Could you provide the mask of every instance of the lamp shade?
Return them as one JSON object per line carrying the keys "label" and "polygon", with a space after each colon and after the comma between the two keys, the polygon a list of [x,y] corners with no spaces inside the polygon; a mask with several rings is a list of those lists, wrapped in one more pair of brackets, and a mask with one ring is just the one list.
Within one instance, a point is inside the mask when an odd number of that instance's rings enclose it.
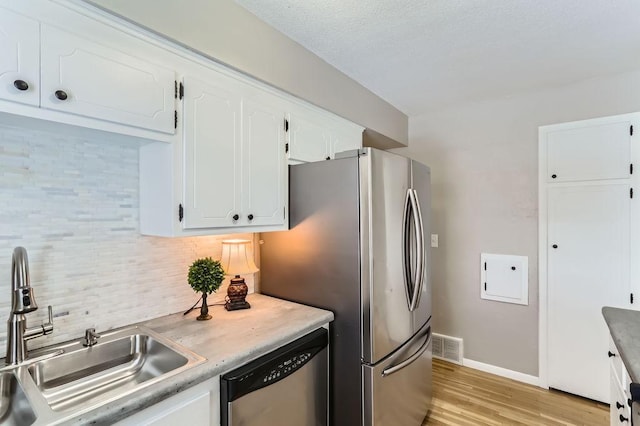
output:
{"label": "lamp shade", "polygon": [[231,240],[222,240],[222,254],[221,263],[226,275],[239,275],[253,273],[259,270],[255,264],[251,255],[248,249],[250,244],[250,240],[233,239]]}

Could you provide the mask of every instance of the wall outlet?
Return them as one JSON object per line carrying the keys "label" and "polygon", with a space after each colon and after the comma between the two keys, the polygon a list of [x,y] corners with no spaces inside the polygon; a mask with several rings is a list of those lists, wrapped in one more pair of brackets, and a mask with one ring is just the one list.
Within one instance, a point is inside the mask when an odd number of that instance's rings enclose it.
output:
{"label": "wall outlet", "polygon": [[436,248],[437,248],[439,243],[438,242],[438,234],[431,234],[431,247]]}

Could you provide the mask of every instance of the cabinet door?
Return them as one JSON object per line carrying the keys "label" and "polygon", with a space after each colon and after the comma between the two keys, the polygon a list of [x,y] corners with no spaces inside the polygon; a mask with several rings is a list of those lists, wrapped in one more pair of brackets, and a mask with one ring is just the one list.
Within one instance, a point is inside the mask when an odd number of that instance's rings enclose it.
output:
{"label": "cabinet door", "polygon": [[548,386],[599,401],[609,402],[609,392],[608,331],[601,313],[602,306],[622,306],[628,296],[629,284],[629,244],[630,206],[629,185],[606,185],[556,186],[548,189],[548,379]]}
{"label": "cabinet door", "polygon": [[38,90],[40,69],[39,64],[39,22],[0,8],[0,99],[15,101],[36,106],[40,103]]}
{"label": "cabinet door", "polygon": [[243,216],[240,223],[251,225],[276,225],[283,224],[285,219],[285,199],[287,174],[284,144],[284,128],[283,123],[285,114],[284,110],[265,101],[253,98],[244,100],[243,109],[243,150],[242,165],[243,169],[242,208]]}
{"label": "cabinet door", "polygon": [[624,389],[626,388],[619,381],[615,373],[611,370],[610,379],[610,390],[611,394],[610,409],[610,424],[615,426],[619,425],[630,424],[631,414],[631,408],[628,404]]}
{"label": "cabinet door", "polygon": [[547,182],[575,181],[630,178],[631,148],[630,121],[624,120],[616,123],[584,125],[578,128],[558,130],[547,133],[547,154],[548,158],[547,177]]}
{"label": "cabinet door", "polygon": [[175,89],[175,72],[166,69],[79,36],[62,31],[46,25],[42,25],[41,47],[42,51],[42,78],[41,107],[100,119],[170,134],[175,133],[174,121],[175,105],[174,93]]}
{"label": "cabinet door", "polygon": [[358,149],[362,148],[362,131],[358,129],[348,130],[336,129],[331,132],[331,158],[335,158],[336,154],[341,152]]}
{"label": "cabinet door", "polygon": [[191,388],[182,391],[177,394],[138,412],[116,423],[117,426],[171,426],[178,425],[201,426],[219,426],[220,422],[219,407],[220,402],[219,393],[219,375]]}
{"label": "cabinet door", "polygon": [[241,152],[240,137],[240,95],[227,88],[226,80],[213,73],[211,78],[206,82],[185,76],[184,84],[184,228],[209,228],[234,226],[238,222],[233,219],[234,215],[240,214],[240,185],[241,180],[240,159]]}
{"label": "cabinet door", "polygon": [[327,127],[317,120],[302,114],[296,113],[291,113],[289,123],[289,159],[294,161],[309,162],[324,160],[330,158],[331,152],[331,136]]}

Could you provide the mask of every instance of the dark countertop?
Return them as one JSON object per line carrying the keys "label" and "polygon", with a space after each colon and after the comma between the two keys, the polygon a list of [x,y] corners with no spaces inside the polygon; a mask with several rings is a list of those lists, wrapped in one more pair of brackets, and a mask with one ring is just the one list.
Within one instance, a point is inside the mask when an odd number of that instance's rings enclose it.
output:
{"label": "dark countertop", "polygon": [[633,383],[640,383],[640,311],[609,307],[603,307],[602,312],[610,333],[626,369]]}

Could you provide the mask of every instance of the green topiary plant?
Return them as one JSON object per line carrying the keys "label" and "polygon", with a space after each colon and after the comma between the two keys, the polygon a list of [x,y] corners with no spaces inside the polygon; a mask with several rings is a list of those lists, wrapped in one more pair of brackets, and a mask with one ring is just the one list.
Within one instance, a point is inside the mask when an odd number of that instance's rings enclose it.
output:
{"label": "green topiary plant", "polygon": [[189,269],[188,276],[188,282],[195,292],[202,292],[202,300],[201,313],[196,320],[207,320],[212,318],[208,315],[207,296],[218,289],[223,281],[225,272],[219,261],[211,259],[210,257],[207,257],[195,260]]}

